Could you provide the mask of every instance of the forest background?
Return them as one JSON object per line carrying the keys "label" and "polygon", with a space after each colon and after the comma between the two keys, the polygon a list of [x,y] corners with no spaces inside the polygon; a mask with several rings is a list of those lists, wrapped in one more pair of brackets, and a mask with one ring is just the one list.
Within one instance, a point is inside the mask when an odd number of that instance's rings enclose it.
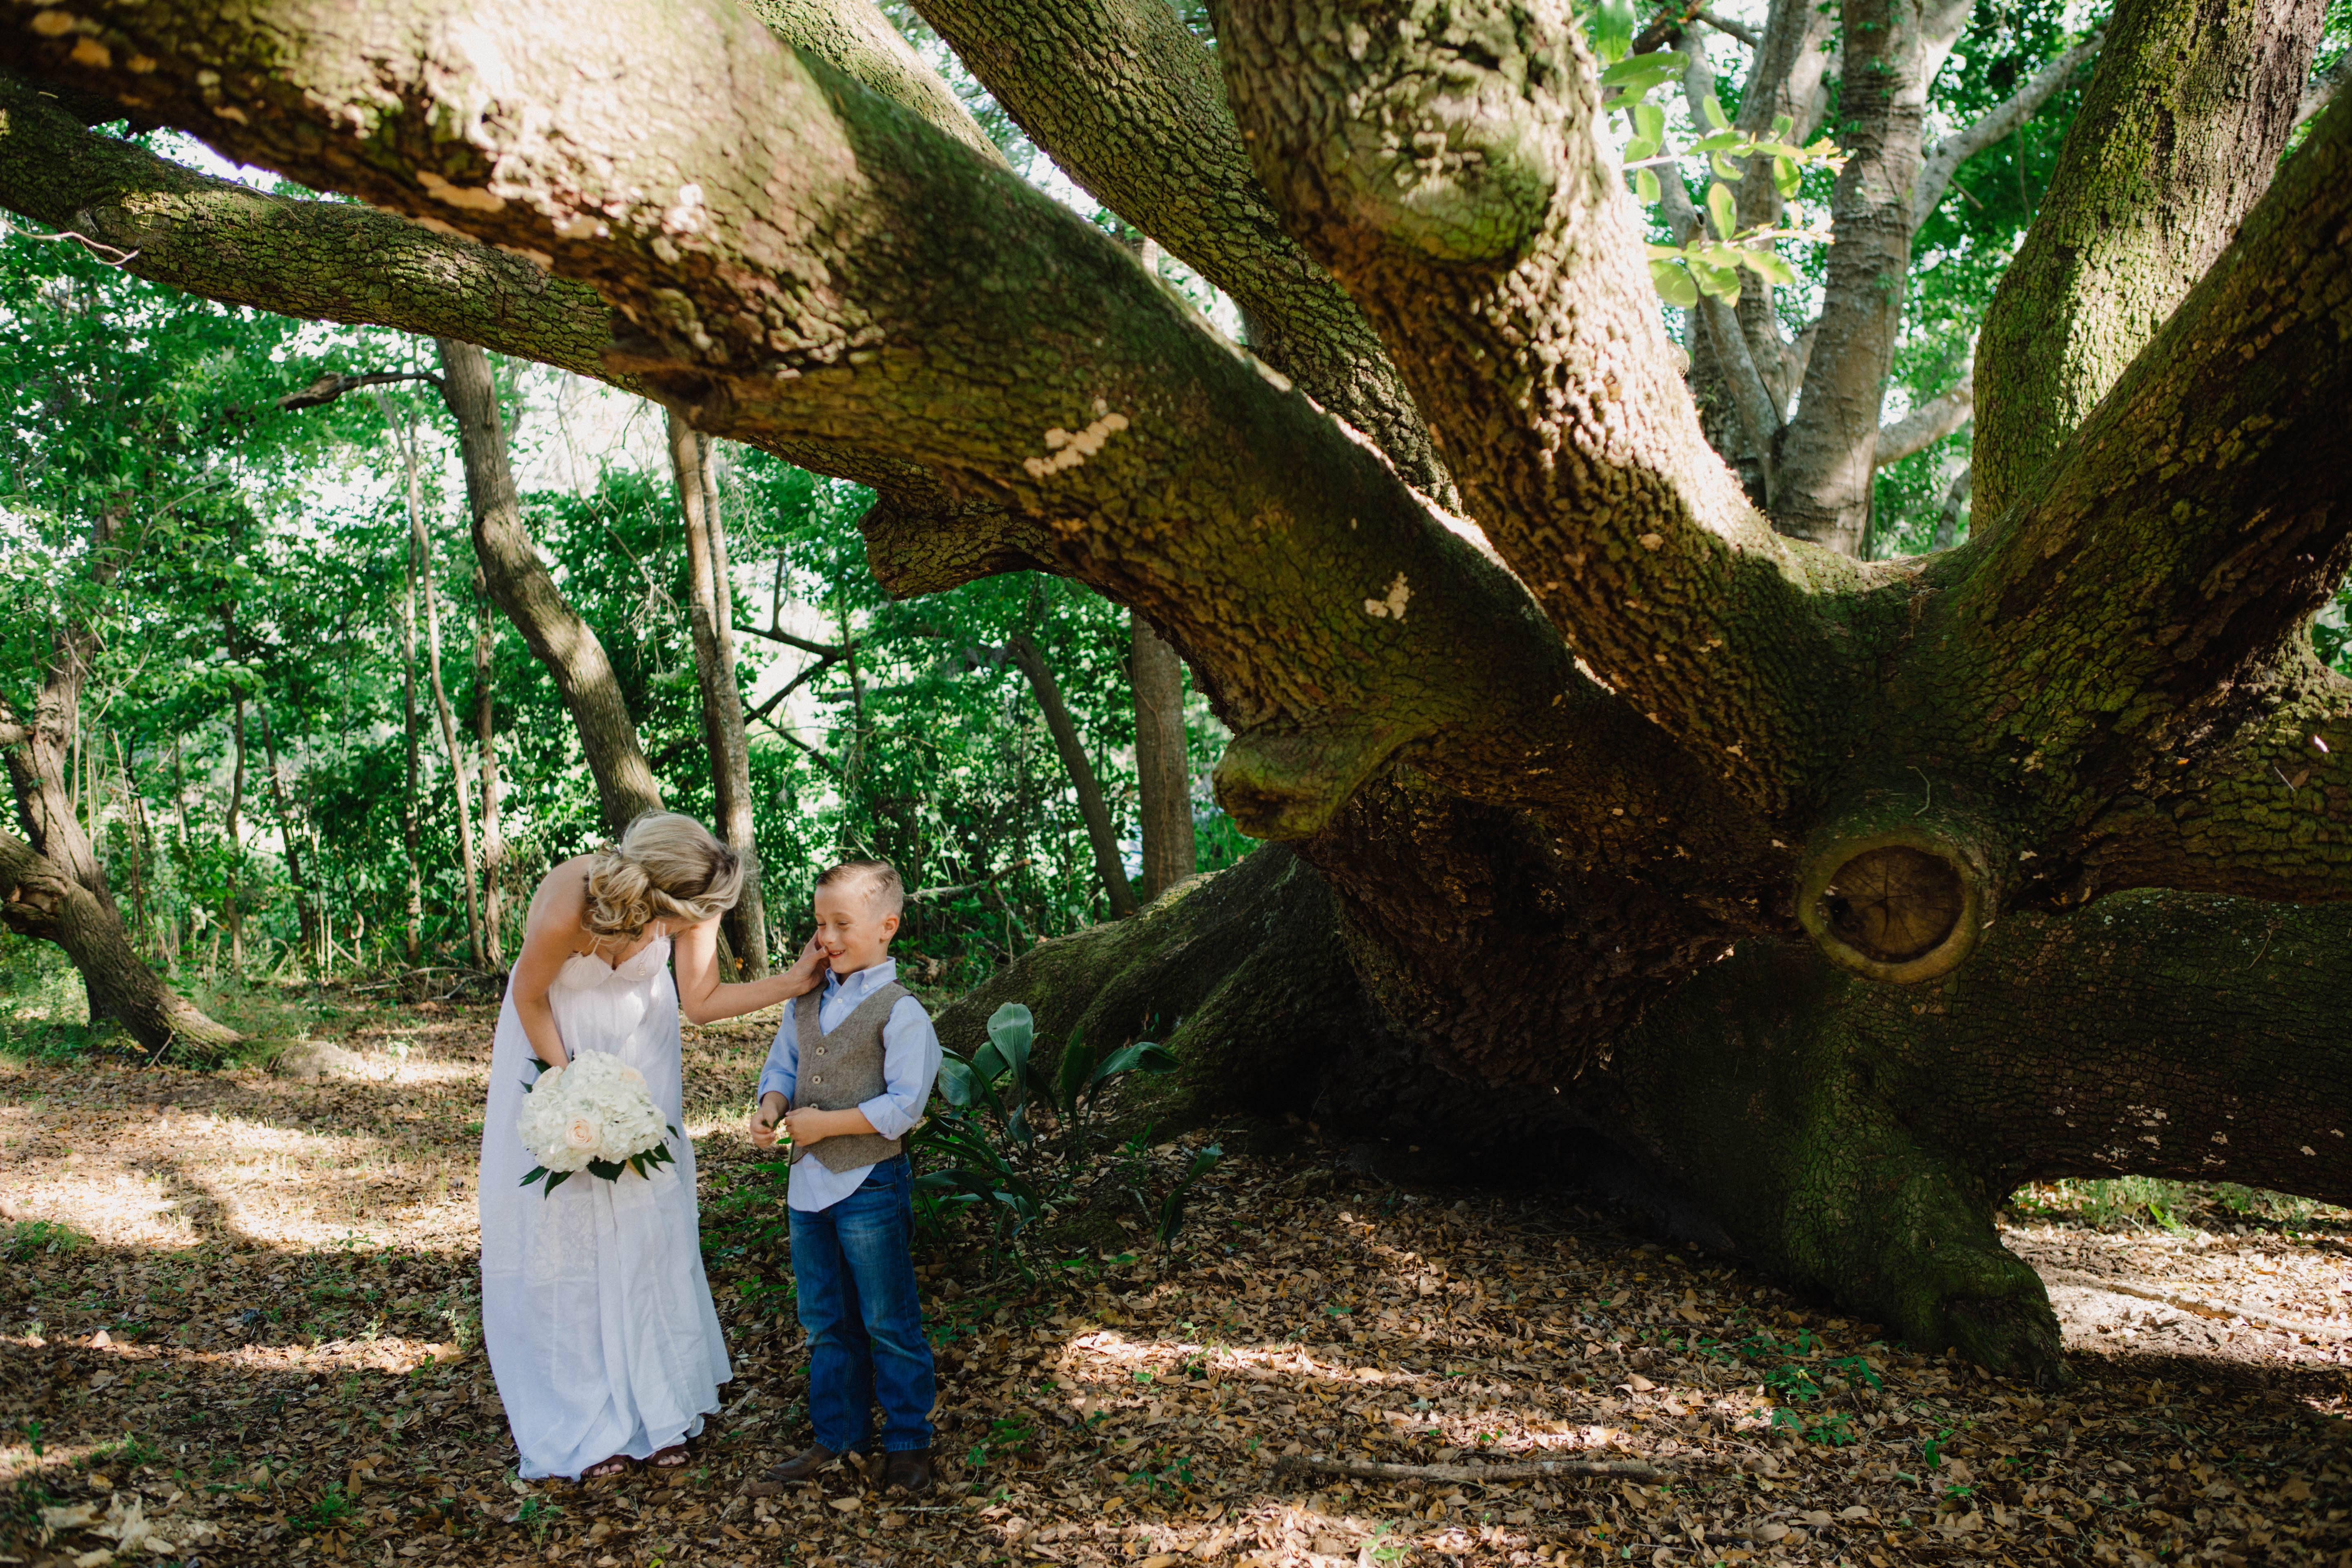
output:
{"label": "forest background", "polygon": [[[64,780],[142,955],[202,1007],[236,1009],[236,992],[264,982],[405,973],[412,991],[492,983],[518,944],[525,900],[543,868],[604,837],[595,784],[555,683],[492,603],[473,558],[457,446],[425,341],[226,307],[129,277],[107,249],[17,225],[0,246],[0,701],[30,713],[62,623],[94,634]],[[868,572],[855,525],[870,493],[729,443],[710,443],[709,459],[726,548],[735,662],[772,951],[786,952],[813,872],[845,854],[892,858],[919,890],[901,948],[912,978],[943,994],[969,989],[1035,942],[1110,917],[1157,887],[1142,875],[1130,616],[1068,579],[1017,573],[894,604]],[[2007,132],[1975,148],[1917,231],[1884,420],[1942,429],[1876,470],[1864,554],[1918,553],[1967,537],[1971,360],[1982,312],[2033,215],[2087,77],[2099,9],[2060,0],[1983,0],[1930,91],[1930,143],[2029,99]],[[603,643],[665,802],[716,821],[686,525],[660,409],[557,370],[499,359],[494,377],[531,535],[566,598]],[[890,16],[956,89],[1014,166],[1126,241],[1230,338],[1245,336],[1232,301],[1065,180],[909,9]],[[73,1049],[86,1038],[79,986],[58,948],[0,932],[0,1027],[19,1048]],[[1768,296],[1792,341],[1819,310],[1832,167],[1805,167],[1778,247],[1797,280]],[[1251,847],[1214,803],[1207,779],[1225,736],[1203,700],[1186,692],[1184,773],[1198,870],[1226,866]],[[1729,4],[1695,16],[1685,44],[1731,112],[1761,6]],[[2352,0],[2336,0],[2315,73],[2315,96],[2343,72]],[[2349,598],[2339,596],[2313,628],[2321,653],[2346,669]],[[323,377],[394,377],[319,406],[284,404]],[[230,173],[196,142],[170,132],[153,139],[170,157]],[[1047,718],[1058,699],[1088,765],[1075,774]],[[1696,91],[1669,108],[1686,141],[1708,132]],[[119,569],[93,570],[100,520]],[[1671,204],[1652,207],[1657,240],[1672,240]],[[1696,311],[1662,306],[1678,342]],[[1107,833],[1128,887],[1105,873]],[[251,169],[239,178],[307,195]]]}

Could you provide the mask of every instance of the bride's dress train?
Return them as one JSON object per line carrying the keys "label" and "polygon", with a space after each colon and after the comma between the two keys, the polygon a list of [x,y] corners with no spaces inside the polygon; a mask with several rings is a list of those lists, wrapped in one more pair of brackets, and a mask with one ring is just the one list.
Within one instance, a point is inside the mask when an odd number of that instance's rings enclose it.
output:
{"label": "bride's dress train", "polygon": [[571,1476],[614,1454],[641,1459],[699,1432],[731,1371],[699,1253],[693,1147],[683,1132],[681,1045],[677,996],[667,965],[670,942],[664,936],[614,967],[590,954],[569,958],[547,994],[566,1049],[613,1054],[637,1068],[677,1135],[670,1141],[677,1163],[609,1183],[581,1172],[549,1194],[519,1184],[536,1163],[514,1131],[532,1052],[509,995],[497,1024],[479,1178],[484,1341],[526,1479]]}

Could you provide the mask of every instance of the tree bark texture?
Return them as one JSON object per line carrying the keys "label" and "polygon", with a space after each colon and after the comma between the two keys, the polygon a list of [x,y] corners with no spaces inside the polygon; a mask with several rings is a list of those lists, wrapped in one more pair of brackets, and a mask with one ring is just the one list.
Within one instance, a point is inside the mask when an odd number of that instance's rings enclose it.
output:
{"label": "tree bark texture", "polygon": [[736,676],[731,625],[731,585],[726,578],[723,522],[717,513],[717,488],[706,441],[673,409],[667,426],[674,479],[681,502],[689,569],[689,614],[719,836],[745,858],[744,896],[721,921],[741,979],[761,978],[767,973],[765,907],[760,896],[742,696]]}
{"label": "tree bark texture", "polygon": [[1043,652],[1027,634],[1020,634],[1007,640],[1004,651],[1028,680],[1078,802],[1096,867],[1112,919],[1120,921],[1136,913],[1135,894],[1125,874],[1123,858],[1095,768]]}
{"label": "tree bark texture", "polygon": [[473,716],[480,795],[484,927],[490,968],[504,968],[502,938],[504,847],[499,806],[499,785],[496,747],[495,685],[495,643],[486,577],[478,559],[474,574],[475,635],[473,648],[474,694]]}
{"label": "tree bark texture", "polygon": [[1142,897],[1147,903],[1195,873],[1197,856],[1188,757],[1189,740],[1184,713],[1184,681],[1181,657],[1139,614],[1130,613],[1130,671],[1135,717],[1139,811],[1142,852]]}
{"label": "tree bark texture", "polygon": [[113,906],[15,835],[0,831],[0,918],[13,932],[52,942],[64,950],[84,980],[92,1024],[110,1019],[121,1024],[138,1044],[158,1054],[175,1040],[200,1049],[215,1049],[240,1042],[244,1037],[211,1018],[173,991],[140,960]]}
{"label": "tree bark texture", "polygon": [[[866,539],[883,580],[914,590],[1022,564],[1069,574],[1148,617],[1186,658],[1234,740],[1216,772],[1220,802],[1248,832],[1289,842],[1102,929],[1046,945],[951,1015],[952,1031],[1014,995],[1100,1041],[1181,1019],[1180,1048],[1238,1096],[1323,1094],[1336,1120],[1476,1129],[1500,1147],[1594,1155],[1675,1213],[1917,1338],[2051,1373],[2057,1343],[2038,1285],[1990,1241],[1990,1205],[2019,1171],[2172,1169],[2217,1149],[2203,1108],[2241,1103],[2303,1140],[2258,1139],[2232,1179],[2333,1194],[2346,1078],[2284,1070],[2333,1058],[2335,906],[2352,892],[2352,694],[2311,656],[2305,622],[2344,574],[2352,505],[2326,466],[2290,459],[2352,437],[2352,105],[2327,110],[2168,321],[2141,320],[2129,363],[1995,527],[1929,559],[1867,563],[1774,531],[1708,446],[1660,330],[1630,195],[1599,141],[1596,68],[1553,0],[1456,0],[1444,16],[1318,0],[1231,0],[1216,16],[1224,93],[1267,211],[1362,311],[1456,484],[1457,517],[1283,375],[1211,336],[1116,244],[827,58],[715,3],[677,17],[620,0],[609,38],[548,0],[273,8],[270,29],[177,0],[131,6],[0,8],[0,64],[203,132],[225,152],[474,237],[452,289],[491,290],[509,258],[589,289],[605,310],[600,373],[676,405],[697,427],[881,487]],[[1921,159],[1913,67],[1943,45],[1918,6],[1847,7],[1843,112],[1862,129],[1839,201],[1858,284],[1898,285]],[[2235,1046],[2195,1018],[2195,945],[2269,919],[2309,966],[2203,983],[2263,1022]],[[116,208],[173,178],[98,155],[37,104],[5,130],[103,170]],[[1843,344],[1874,390],[1893,307],[1862,300]],[[1874,389],[1822,475],[1866,474],[1881,437]],[[2098,68],[2160,97],[2174,68],[2109,37]],[[2205,1141],[2189,1152],[2146,1123],[2150,1106]],[[1805,374],[1832,378],[1825,321]]]}
{"label": "tree bark texture", "polygon": [[2322,27],[2322,0],[2121,0],[2108,31],[2102,61],[2062,149],[2051,192],[1988,310],[1979,344],[1990,418],[1980,420],[1973,458],[1979,518],[1995,528],[2170,314],[2234,238],[2239,222],[2264,192],[2291,131]]}
{"label": "tree bark texture", "polygon": [[454,711],[443,677],[437,589],[431,541],[412,480],[409,514],[412,551],[425,610],[427,669],[436,714],[450,773],[450,785],[456,809],[471,963],[478,972],[488,967],[479,895],[479,880],[463,751],[459,743]]}
{"label": "tree bark texture", "polygon": [[289,881],[294,889],[300,944],[306,958],[314,962],[323,954],[318,940],[318,889],[305,878],[302,868],[301,843],[296,819],[288,804],[278,754],[266,704],[257,701],[256,711],[260,725],[265,762],[268,772],[271,803],[284,847]]}
{"label": "tree bark texture", "polygon": [[513,481],[487,355],[471,344],[446,338],[438,341],[445,399],[457,424],[473,524],[474,543],[488,592],[551,674],[572,720],[597,785],[605,826],[616,837],[638,815],[661,808],[661,796],[621,693],[617,677],[595,633],[565,601],[529,536]]}
{"label": "tree bark texture", "polygon": [[1803,415],[1786,433],[1776,474],[1773,518],[1783,531],[1858,555],[1866,538],[1885,382],[1901,323],[1914,226],[1912,192],[1921,166],[1927,87],[1971,9],[1960,0],[1849,0],[1840,8],[1843,59],[1839,144],[1847,151],[1832,201],[1833,243],[1828,253],[1823,307],[1799,395]]}

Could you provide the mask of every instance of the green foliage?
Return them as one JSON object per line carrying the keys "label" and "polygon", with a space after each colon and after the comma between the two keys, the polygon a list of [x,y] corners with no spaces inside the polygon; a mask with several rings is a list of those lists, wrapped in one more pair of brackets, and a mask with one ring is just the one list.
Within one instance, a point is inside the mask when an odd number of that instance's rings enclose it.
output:
{"label": "green foliage", "polygon": [[[107,268],[77,248],[15,237],[0,254],[0,700],[28,712],[57,628],[69,615],[96,637],[69,784],[140,950],[184,992],[264,986],[416,963],[445,977],[467,961],[455,780],[435,718],[419,615],[409,658],[407,479],[391,437],[415,438],[443,674],[473,786],[473,716],[488,706],[500,775],[502,950],[514,952],[530,893],[547,868],[604,837],[596,794],[570,717],[544,668],[478,593],[446,412],[429,384],[400,384],[295,411],[277,400],[329,372],[430,371],[431,346],[387,332],[304,324],[193,300]],[[870,575],[856,525],[871,496],[761,455],[720,449],[737,627],[773,628],[844,650],[833,659],[755,636],[742,639],[756,829],[779,952],[794,945],[815,871],[847,853],[892,858],[913,887],[963,889],[910,902],[898,950],[908,982],[941,991],[972,984],[1035,942],[1108,915],[1069,780],[1005,641],[1024,634],[1043,649],[1103,781],[1116,827],[1134,837],[1133,724],[1125,612],[1061,580],[1023,574],[894,605]],[[665,460],[629,431],[600,438],[592,420],[631,405],[552,373],[501,362],[498,372],[530,531],[568,599],[603,641],[667,801],[708,818],[713,804],[688,626],[684,537]],[[78,983],[47,946],[0,935],[0,1051],[67,1055],[90,1047]],[[1205,865],[1227,863],[1250,847],[1206,799],[1206,773],[1223,736],[1196,697],[1191,730]],[[806,677],[779,707],[763,694]]]}
{"label": "green foliage", "polygon": [[1772,1402],[1771,1426],[1806,1442],[1842,1447],[1861,1440],[1851,1413],[1832,1407],[1839,1397],[1883,1388],[1882,1374],[1865,1355],[1827,1356],[1825,1341],[1805,1329],[1785,1338],[1760,1328],[1738,1340],[1702,1338],[1692,1342],[1694,1351],[1725,1364],[1745,1363],[1747,1375],[1754,1377]]}
{"label": "green foliage", "polygon": [[89,1238],[64,1223],[46,1220],[19,1220],[0,1229],[0,1258],[14,1264],[26,1264],[40,1257],[68,1255],[88,1243]]}
{"label": "green foliage", "polygon": [[[1050,1073],[1036,1058],[1034,1016],[1018,1003],[1001,1005],[988,1022],[988,1038],[969,1061],[945,1051],[937,1084],[941,1108],[928,1120],[918,1137],[925,1163],[945,1162],[915,1181],[919,1204],[929,1204],[925,1223],[941,1226],[956,1212],[975,1212],[988,1216],[1000,1245],[1016,1245],[1028,1227],[1076,1190],[1094,1149],[1089,1121],[1098,1096],[1113,1082],[1133,1073],[1167,1074],[1178,1065],[1172,1053],[1152,1042],[1139,1040],[1108,1051],[1072,1035]],[[1163,1244],[1171,1240],[1181,1222],[1184,1196],[1220,1152],[1212,1148],[1162,1200],[1159,1218]]]}
{"label": "green foliage", "polygon": [[322,1492],[309,1503],[288,1513],[286,1522],[293,1529],[303,1533],[319,1533],[348,1524],[356,1511],[355,1505],[340,1483],[330,1482]]}

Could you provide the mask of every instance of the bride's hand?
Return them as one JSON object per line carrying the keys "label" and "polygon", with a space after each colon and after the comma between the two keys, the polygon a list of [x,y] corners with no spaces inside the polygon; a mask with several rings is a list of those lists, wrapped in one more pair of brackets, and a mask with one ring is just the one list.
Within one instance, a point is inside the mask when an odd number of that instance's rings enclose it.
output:
{"label": "bride's hand", "polygon": [[789,978],[802,986],[802,993],[815,989],[820,983],[827,962],[827,955],[813,936],[804,946],[789,973]]}

